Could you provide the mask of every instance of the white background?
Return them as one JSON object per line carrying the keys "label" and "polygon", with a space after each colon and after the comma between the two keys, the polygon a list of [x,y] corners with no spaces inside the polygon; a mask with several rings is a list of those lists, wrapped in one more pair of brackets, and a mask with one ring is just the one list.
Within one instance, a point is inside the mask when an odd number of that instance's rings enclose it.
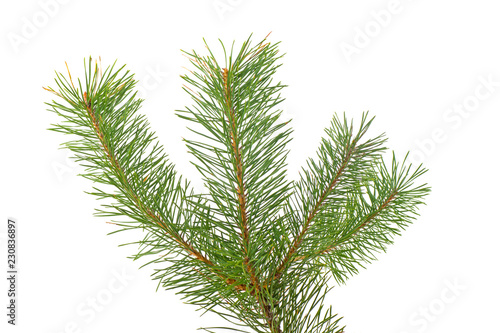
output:
{"label": "white background", "polygon": [[[500,7],[492,0],[456,1],[405,0],[347,1],[259,1],[253,0],[159,1],[31,0],[1,2],[0,19],[2,32],[0,93],[1,99],[1,268],[5,270],[6,218],[15,217],[19,225],[19,268],[18,327],[6,325],[6,279],[0,283],[1,331],[54,333],[71,332],[193,332],[199,327],[225,323],[211,315],[200,317],[193,306],[183,304],[173,292],[155,291],[156,284],[150,280],[151,267],[138,270],[139,263],[126,259],[135,249],[116,247],[124,241],[123,236],[106,236],[114,227],[91,215],[97,204],[94,198],[84,193],[92,184],[80,177],[67,152],[56,148],[67,137],[45,130],[58,118],[46,111],[43,103],[53,99],[41,86],[53,85],[54,70],[64,72],[66,60],[74,75],[81,73],[84,56],[100,56],[106,66],[116,59],[138,75],[145,103],[143,109],[174,162],[184,175],[200,183],[180,137],[189,135],[182,120],[173,113],[191,102],[181,88],[180,75],[189,61],[181,55],[180,49],[203,51],[202,37],[215,48],[219,37],[226,43],[245,40],[252,31],[257,41],[271,31],[270,41],[282,41],[281,51],[287,54],[277,78],[290,86],[285,91],[284,115],[294,117],[294,139],[289,161],[291,177],[295,177],[306,157],[313,155],[324,129],[334,112],[343,112],[358,119],[364,109],[377,116],[371,134],[386,131],[390,145],[400,158],[410,149],[414,160],[423,162],[430,170],[425,179],[433,189],[418,221],[366,270],[331,292],[328,301],[343,318],[347,333],[499,332],[499,263],[498,164],[500,88]],[[89,304],[96,297],[98,312]]]}

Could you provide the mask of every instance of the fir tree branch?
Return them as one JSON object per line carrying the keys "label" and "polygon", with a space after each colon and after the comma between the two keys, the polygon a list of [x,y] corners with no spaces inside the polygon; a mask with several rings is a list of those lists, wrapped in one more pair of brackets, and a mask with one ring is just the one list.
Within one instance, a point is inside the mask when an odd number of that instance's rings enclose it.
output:
{"label": "fir tree branch", "polygon": [[[274,321],[274,316],[266,302],[262,297],[260,292],[261,284],[250,261],[248,250],[250,242],[250,237],[248,225],[246,195],[247,191],[245,185],[243,169],[243,165],[236,123],[236,113],[231,100],[231,91],[229,79],[229,71],[226,67],[222,69],[224,92],[224,98],[226,102],[226,109],[225,111],[229,128],[230,139],[233,150],[233,154],[232,158],[237,181],[237,188],[236,190],[239,203],[239,211],[241,215],[241,223],[242,245],[244,256],[244,263],[251,280],[252,288],[250,292],[254,294],[266,318],[272,332],[275,332],[275,328],[277,326]],[[281,330],[278,325],[276,332],[281,333]]]}
{"label": "fir tree branch", "polygon": [[225,64],[221,66],[207,44],[208,56],[185,52],[195,69],[182,77],[187,83],[183,89],[192,97],[194,104],[177,114],[195,126],[189,128],[199,140],[184,139],[189,152],[195,157],[193,164],[202,176],[208,192],[196,194],[186,180],[177,174],[143,115],[137,114],[143,100],[136,98],[134,75],[112,66],[103,71],[101,64],[85,63],[85,78],[74,80],[66,63],[67,77],[56,72],[57,91],[49,87],[43,88],[64,101],[48,103],[50,109],[64,120],[50,129],[78,138],[63,144],[85,168],[82,176],[98,184],[91,193],[104,201],[95,215],[114,218],[109,222],[122,228],[111,233],[129,230],[146,231],[143,239],[129,244],[138,245],[139,251],[131,258],[154,257],[142,266],[156,264],[152,277],[165,289],[174,289],[189,303],[217,314],[235,325],[256,333],[343,333],[339,316],[323,304],[331,277],[341,284],[366,263],[375,259],[374,253],[381,251],[415,219],[419,207],[430,190],[426,184],[416,186],[415,182],[427,170],[420,165],[415,169],[404,160],[400,163],[393,157],[390,167],[381,159],[386,139],[383,134],[369,139],[364,137],[373,120],[364,112],[358,129],[344,117],[334,116],[317,151],[317,157],[308,159],[298,181],[287,181],[286,172],[287,145],[292,131],[280,118],[281,111],[275,108],[283,101],[280,93],[284,85],[273,81],[272,77],[280,66],[277,45],[263,40],[252,47],[250,37],[238,51],[223,49]]}
{"label": "fir tree branch", "polygon": [[[214,264],[179,235],[175,231],[168,228],[166,223],[149,207],[144,204],[139,198],[137,193],[128,180],[126,175],[116,157],[110,150],[95,114],[95,112],[92,108],[92,101],[87,96],[87,92],[84,92],[83,97],[84,98],[83,103],[87,110],[96,134],[105,153],[115,171],[120,177],[122,182],[123,188],[125,188],[132,201],[144,214],[165,231],[166,235],[179,244],[187,253],[208,266],[213,268]],[[122,87],[117,88],[121,89]]]}
{"label": "fir tree branch", "polygon": [[229,128],[230,139],[233,150],[233,154],[232,158],[237,182],[237,189],[236,189],[239,205],[239,210],[241,217],[241,224],[242,246],[244,254],[244,259],[247,270],[251,277],[251,280],[256,289],[257,294],[260,284],[248,257],[248,247],[250,242],[247,217],[246,190],[244,183],[243,165],[236,126],[235,111],[231,102],[231,97],[230,84],[228,81],[228,74],[229,72],[227,68],[223,68],[224,99],[226,100],[226,105],[227,107],[225,111]]}
{"label": "fir tree branch", "polygon": [[349,146],[348,151],[334,178],[331,182],[328,187],[321,195],[317,201],[313,208],[308,215],[307,219],[298,235],[294,238],[293,244],[290,248],[287,254],[276,271],[274,278],[276,279],[280,277],[285,267],[290,261],[298,249],[313,220],[323,205],[325,200],[328,196],[333,190],[335,186],[339,181],[346,167],[350,160],[353,153],[356,148],[356,138]]}
{"label": "fir tree branch", "polygon": [[326,242],[318,247],[325,252],[319,257],[321,262],[328,265],[337,281],[344,282],[348,274],[354,274],[358,272],[357,266],[363,267],[363,263],[375,260],[374,252],[385,251],[388,244],[392,244],[394,236],[400,235],[401,230],[405,229],[418,216],[417,207],[424,203],[423,198],[430,192],[430,188],[425,184],[414,186],[414,181],[428,170],[420,166],[413,169],[411,165],[406,165],[407,155],[401,163],[397,162],[395,156],[393,155],[390,169],[383,162],[377,166],[376,177],[365,185],[359,192],[352,194],[353,206],[343,214],[338,223],[344,227],[334,231],[331,246]]}
{"label": "fir tree branch", "polygon": [[[274,96],[283,86],[279,84],[271,85],[271,76],[279,65],[274,65],[277,46],[263,41],[251,48],[248,39],[234,57],[231,51],[224,67],[220,66],[208,47],[210,55],[204,58],[195,53],[187,53],[189,60],[199,71],[191,71],[192,77],[182,76],[194,89],[185,85],[185,89],[193,98],[197,105],[184,111],[179,111],[179,116],[203,126],[207,133],[190,128],[195,134],[212,141],[213,145],[191,140],[185,140],[191,153],[196,156],[199,162],[194,164],[203,176],[211,195],[210,199],[221,218],[220,224],[227,230],[227,238],[240,237],[243,251],[242,264],[248,277],[247,289],[257,300],[264,318],[275,333],[280,331],[279,324],[274,323],[274,315],[264,294],[266,286],[261,283],[261,275],[266,274],[269,266],[265,261],[276,260],[269,255],[281,235],[270,231],[276,228],[269,221],[278,220],[282,205],[288,196],[289,182],[285,181],[284,165],[286,154],[285,147],[290,131],[278,132],[287,123],[275,124],[280,114],[269,110],[283,100],[278,96]],[[238,225],[238,234],[233,235],[230,225],[224,219],[233,219]],[[227,195],[233,193],[236,200]],[[268,239],[271,235],[276,239]],[[251,235],[257,235],[254,239]]]}
{"label": "fir tree branch", "polygon": [[[309,204],[309,212],[303,216],[307,216],[300,230],[296,235],[286,255],[276,270],[273,278],[278,280],[286,268],[295,258],[304,238],[318,214],[327,206],[335,202],[335,188],[345,177],[346,172],[366,172],[362,168],[379,156],[378,153],[386,148],[381,147],[385,140],[382,135],[372,140],[362,143],[360,141],[367,131],[373,119],[367,121],[367,113],[363,115],[359,131],[354,135],[353,124],[348,125],[345,115],[343,123],[338,118],[334,118],[332,122],[332,126],[327,132],[331,140],[323,140],[319,155],[322,164],[317,167],[314,161],[310,160],[311,170],[309,171],[303,170],[307,174],[317,171],[321,172],[321,168],[333,166],[332,171],[327,172],[330,177],[319,174],[314,176],[319,179],[323,178],[327,180],[327,185],[314,190],[320,194],[315,201]],[[333,150],[333,144],[345,148],[340,152]],[[354,173],[350,178],[346,178],[347,183],[357,176]],[[359,186],[356,184],[348,184],[348,189],[353,186]],[[340,194],[347,190],[340,189]],[[302,180],[302,184],[308,181]]]}
{"label": "fir tree branch", "polygon": [[374,252],[385,251],[387,244],[391,244],[394,236],[399,235],[402,230],[413,221],[418,214],[416,208],[423,203],[422,198],[426,196],[430,190],[425,184],[414,187],[414,181],[428,170],[420,166],[414,169],[411,164],[405,166],[406,158],[399,164],[393,156],[390,170],[383,162],[375,164],[372,177],[364,181],[361,185],[350,192],[344,206],[335,207],[325,215],[328,219],[331,215],[336,217],[335,223],[331,225],[325,224],[314,231],[323,238],[319,242],[317,237],[310,242],[315,242],[315,246],[310,248],[305,254],[294,258],[294,262],[309,261],[308,259],[317,258],[321,266],[327,265],[337,281],[343,284],[349,274],[354,274],[358,272],[357,266],[363,267],[363,262],[368,262],[375,259]]}
{"label": "fir tree branch", "polygon": [[[63,83],[64,78],[60,74],[58,84],[62,90],[58,92],[51,88],[44,88],[69,103],[74,109],[69,109],[58,103],[50,104],[53,108],[52,110],[69,120],[73,117],[84,118],[80,111],[82,107],[86,112],[94,137],[98,140],[100,148],[109,163],[105,166],[110,168],[110,175],[115,175],[120,182],[113,184],[124,194],[131,204],[141,212],[145,218],[163,230],[164,234],[176,243],[190,256],[202,263],[215,274],[239,291],[246,291],[246,285],[237,284],[235,279],[225,277],[212,261],[196,249],[177,232],[169,226],[173,223],[166,223],[141,197],[140,192],[133,183],[129,181],[129,176],[120,163],[120,159],[112,150],[110,144],[114,134],[102,126],[102,115],[97,115],[94,109],[92,99],[84,89],[77,90],[73,82],[69,69],[66,63],[71,88]],[[90,87],[92,94],[97,99],[104,99],[116,97],[124,91],[131,89],[135,83],[131,78],[125,75],[120,79],[116,78],[121,69],[109,76],[101,86],[102,70],[96,65],[93,78],[93,83]],[[92,139],[89,132],[85,133],[83,129],[76,131],[64,125],[55,125],[54,130],[69,133],[78,134],[88,139]],[[123,118],[123,126],[129,126],[140,123],[137,118],[133,120]],[[77,153],[82,153],[86,146],[66,145]],[[119,141],[115,140],[112,145],[116,146],[123,145],[126,151],[128,149],[126,140]],[[140,100],[135,101],[133,96],[126,102],[130,105],[139,106]],[[155,182],[147,175],[141,183]],[[103,96],[98,89],[104,89],[108,87]],[[103,181],[103,179],[96,179],[89,174],[90,179]],[[112,68],[105,71],[110,74]],[[63,115],[61,111],[65,111],[68,115]],[[173,190],[179,192],[179,188]],[[150,138],[151,134],[145,137]],[[133,128],[128,129],[133,132]]]}

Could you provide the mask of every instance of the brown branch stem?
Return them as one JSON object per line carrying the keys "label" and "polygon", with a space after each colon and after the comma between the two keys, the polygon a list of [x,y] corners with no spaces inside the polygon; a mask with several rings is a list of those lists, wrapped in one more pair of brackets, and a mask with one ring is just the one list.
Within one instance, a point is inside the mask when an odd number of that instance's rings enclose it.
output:
{"label": "brown branch stem", "polygon": [[250,261],[249,254],[250,237],[249,232],[247,206],[246,189],[244,179],[243,160],[242,162],[241,150],[239,146],[239,141],[234,108],[232,102],[231,89],[229,79],[229,70],[223,67],[222,72],[224,88],[224,96],[226,104],[226,115],[229,128],[231,144],[234,156],[234,161],[233,165],[237,181],[236,193],[238,198],[240,216],[241,218],[240,225],[242,240],[242,247],[244,254],[244,260],[245,268],[250,277],[252,287],[250,293],[254,295],[266,318],[267,323],[273,332],[281,333],[280,325],[275,322],[275,315],[272,311],[265,297],[261,296],[261,284],[253,266]]}

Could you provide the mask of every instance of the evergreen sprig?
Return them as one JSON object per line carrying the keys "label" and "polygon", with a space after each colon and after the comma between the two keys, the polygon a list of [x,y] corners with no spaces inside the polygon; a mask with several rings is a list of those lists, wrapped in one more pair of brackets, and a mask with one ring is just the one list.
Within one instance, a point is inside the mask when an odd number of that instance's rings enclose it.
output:
{"label": "evergreen sprig", "polygon": [[[182,76],[186,83],[184,90],[193,98],[193,105],[177,112],[180,117],[190,122],[194,139],[185,139],[188,151],[194,156],[193,164],[202,176],[207,192],[199,193],[175,170],[144,116],[138,113],[142,102],[135,90],[136,81],[129,71],[114,64],[103,71],[100,61],[85,60],[85,79],[74,82],[68,69],[67,76],[56,71],[57,90],[45,87],[59,98],[47,104],[62,120],[50,129],[76,138],[63,144],[85,168],[82,175],[97,184],[91,194],[104,201],[96,215],[112,218],[118,228],[115,232],[140,229],[147,235],[135,244],[139,249],[133,258],[150,257],[148,264],[156,264],[153,276],[163,288],[176,290],[187,302],[218,314],[238,326],[233,331],[282,333],[317,332],[343,333],[339,316],[323,304],[325,296],[332,286],[327,282],[331,277],[342,284],[381,251],[418,215],[417,208],[431,189],[425,185],[415,185],[417,178],[427,170],[420,166],[413,168],[407,161],[397,162],[395,156],[387,167],[383,159],[386,139],[383,134],[367,139],[366,134],[373,120],[364,112],[358,126],[344,116],[334,116],[326,130],[315,158],[309,158],[297,181],[287,179],[287,144],[291,139],[291,129],[277,108],[283,100],[279,92],[286,86],[271,79],[281,65],[278,44],[268,43],[267,38],[253,46],[249,37],[238,51],[224,49],[224,64],[220,64],[209,47],[207,56],[185,51],[193,67],[189,75]],[[204,328],[210,332],[218,328]]]}

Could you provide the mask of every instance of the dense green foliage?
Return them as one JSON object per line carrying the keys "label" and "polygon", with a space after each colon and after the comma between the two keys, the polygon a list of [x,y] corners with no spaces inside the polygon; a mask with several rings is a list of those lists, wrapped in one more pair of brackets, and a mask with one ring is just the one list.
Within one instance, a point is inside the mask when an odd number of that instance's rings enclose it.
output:
{"label": "dense green foliage", "polygon": [[208,47],[208,56],[186,51],[194,70],[182,78],[187,82],[184,90],[193,98],[193,105],[177,113],[188,122],[194,138],[185,141],[206,186],[206,193],[195,193],[189,182],[181,177],[167,157],[144,116],[138,113],[142,100],[136,97],[134,76],[124,69],[110,66],[103,73],[100,64],[89,59],[85,64],[86,74],[83,82],[56,72],[57,89],[45,88],[59,97],[47,105],[63,119],[52,130],[73,135],[74,140],[65,143],[85,169],[83,176],[96,183],[92,194],[104,201],[96,214],[113,218],[120,231],[138,229],[146,231],[146,237],[136,243],[140,248],[134,259],[148,255],[155,267],[154,277],[165,289],[176,289],[187,302],[217,313],[237,326],[241,332],[332,332],[343,332],[338,316],[323,304],[330,278],[342,283],[387,246],[417,216],[417,209],[430,189],[425,185],[415,185],[416,179],[426,171],[423,167],[412,168],[406,161],[385,163],[382,156],[386,139],[383,134],[368,139],[366,134],[373,120],[364,112],[358,125],[344,116],[334,116],[320,144],[316,157],[309,159],[295,182],[287,178],[287,144],[291,139],[290,121],[282,121],[278,107],[283,100],[280,93],[285,86],[272,80],[273,75],[280,66],[277,45],[264,40],[254,45],[248,39],[238,51],[224,49],[224,67],[219,63]]}

